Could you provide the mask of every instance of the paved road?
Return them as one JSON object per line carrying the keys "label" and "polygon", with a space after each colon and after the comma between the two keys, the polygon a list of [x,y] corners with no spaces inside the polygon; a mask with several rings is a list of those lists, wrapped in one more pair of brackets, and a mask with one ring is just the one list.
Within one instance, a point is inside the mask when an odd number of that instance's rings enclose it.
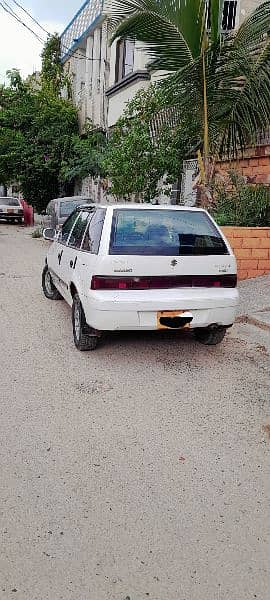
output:
{"label": "paved road", "polygon": [[[70,309],[62,302],[51,303],[43,297],[40,288],[40,276],[46,249],[45,241],[32,239],[26,230],[13,226],[0,225],[0,306],[1,348],[0,352],[1,402],[0,430],[1,474],[0,498],[1,514],[1,600],[175,600],[268,600],[270,596],[269,566],[270,560],[269,502],[270,496],[269,463],[270,439],[263,427],[270,424],[269,333],[240,323],[219,348],[204,348],[187,337],[123,334],[110,336],[96,353],[80,354],[74,348],[71,333]],[[243,285],[243,293],[249,306],[255,282]],[[251,309],[262,308],[267,286],[264,279],[259,308],[254,301]]]}

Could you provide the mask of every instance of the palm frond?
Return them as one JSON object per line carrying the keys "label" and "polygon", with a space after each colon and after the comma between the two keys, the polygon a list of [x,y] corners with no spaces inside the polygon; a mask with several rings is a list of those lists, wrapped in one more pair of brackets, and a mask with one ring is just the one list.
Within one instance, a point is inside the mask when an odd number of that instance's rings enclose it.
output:
{"label": "palm frond", "polygon": [[111,19],[114,29],[111,42],[116,39],[130,37],[144,43],[146,51],[155,62],[155,68],[166,69],[169,61],[169,70],[176,70],[186,65],[188,61],[199,56],[201,52],[202,32],[205,26],[206,12],[206,6],[204,0],[165,0],[161,1],[155,0],[116,0],[112,3],[111,14]]}
{"label": "palm frond", "polygon": [[[139,13],[130,17],[118,27],[116,34],[112,39],[112,43],[115,38],[127,38],[136,39],[143,43],[145,51],[149,58],[149,68],[156,69],[174,71],[190,62],[192,56],[188,45],[182,35],[181,36],[173,25],[157,14],[148,13],[144,14]],[[173,52],[170,51],[173,46]]]}
{"label": "palm frond", "polygon": [[270,4],[270,0],[266,0],[266,1],[259,5],[244,21],[236,33],[235,38],[235,45],[238,46],[239,45],[244,46],[248,49],[250,46],[255,45],[256,46],[263,35],[269,33]]}
{"label": "palm frond", "polygon": [[[270,37],[264,47],[258,55],[254,62],[245,60],[245,65],[241,64],[241,78],[231,79],[230,85],[225,86],[225,82],[223,81],[222,97],[229,109],[225,122],[224,133],[221,148],[222,152],[237,154],[237,138],[243,141],[244,146],[251,145],[255,143],[259,131],[268,128],[270,120]],[[231,144],[230,137],[230,129],[235,133],[236,144]]]}
{"label": "palm frond", "polygon": [[[172,73],[160,84],[166,99],[166,106],[177,115],[184,114],[186,123],[188,114],[191,123],[195,122],[198,127],[198,142],[202,147],[205,128],[205,98],[203,92],[203,64],[205,64],[205,78],[207,90],[207,104],[210,147],[212,152],[236,156],[244,147],[255,143],[257,132],[268,127],[270,120],[270,0],[265,1],[245,20],[238,30],[225,35],[221,35],[223,0],[210,0],[210,16],[211,30],[207,31],[207,15],[205,0],[114,0],[112,10],[113,22],[116,27],[112,39],[130,37],[142,42],[151,60],[151,68],[164,70]],[[206,36],[208,44],[204,46]],[[201,54],[204,47],[204,58]]]}

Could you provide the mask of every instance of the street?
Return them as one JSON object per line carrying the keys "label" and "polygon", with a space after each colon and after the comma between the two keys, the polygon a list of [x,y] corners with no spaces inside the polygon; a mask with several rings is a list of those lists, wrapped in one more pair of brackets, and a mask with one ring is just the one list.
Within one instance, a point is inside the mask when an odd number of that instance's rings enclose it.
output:
{"label": "street", "polygon": [[[270,398],[270,330],[240,319],[222,345],[212,348],[199,345],[189,335],[124,333],[108,335],[95,353],[79,353],[73,345],[70,308],[63,302],[51,302],[42,295],[41,275],[48,242],[31,237],[29,230],[13,225],[0,224],[1,404],[0,434],[1,438],[1,527],[0,598],[23,600],[199,600],[269,600],[270,527],[269,512],[270,490],[269,450]],[[257,284],[253,280],[242,284],[240,315],[252,314],[269,306],[269,276]],[[252,291],[258,285],[258,294]]]}

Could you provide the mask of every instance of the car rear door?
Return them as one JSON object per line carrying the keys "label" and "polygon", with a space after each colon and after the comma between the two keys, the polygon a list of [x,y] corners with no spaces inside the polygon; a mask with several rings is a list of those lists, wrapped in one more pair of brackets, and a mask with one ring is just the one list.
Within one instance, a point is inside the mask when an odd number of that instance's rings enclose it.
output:
{"label": "car rear door", "polygon": [[71,288],[72,284],[75,286],[83,303],[88,295],[91,284],[91,280],[92,276],[95,272],[104,220],[106,211],[101,208],[83,209],[79,212],[79,217],[69,237],[63,258],[62,269],[62,275],[66,290],[69,290],[67,300],[71,305],[72,299]]}
{"label": "car rear door", "polygon": [[47,261],[49,270],[50,270],[53,281],[57,288],[66,300],[69,301],[69,294],[66,285],[64,268],[67,249],[67,242],[79,215],[79,211],[75,211],[67,220],[64,224],[62,230],[57,235],[55,242],[51,246],[47,255]]}
{"label": "car rear door", "polygon": [[[175,276],[217,276],[221,274],[227,275],[236,274],[236,262],[229,246],[221,233],[213,221],[204,210],[165,208],[127,208],[114,208],[111,239],[107,260],[108,264],[104,263],[104,268],[108,273],[136,276],[154,276],[158,277]],[[107,270],[111,262],[111,269]]]}
{"label": "car rear door", "polygon": [[107,290],[115,302],[115,307],[122,310],[117,298],[124,297],[131,302],[130,306],[136,307],[136,302],[140,301],[151,310],[172,310],[181,308],[190,309],[201,305],[202,296],[206,308],[215,304],[221,307],[232,301],[232,295],[238,302],[236,289],[233,294],[231,288],[235,288],[237,281],[236,274],[237,270],[235,257],[221,232],[205,211],[197,209],[182,209],[162,207],[154,208],[141,207],[135,208],[113,207],[112,231],[101,260],[91,285],[93,290]]}
{"label": "car rear door", "polygon": [[91,213],[88,209],[77,210],[78,217],[71,231],[63,253],[61,267],[62,280],[65,287],[67,301],[72,305],[71,283],[74,283],[80,295],[81,284],[80,286],[81,279],[80,272],[81,261],[80,260],[81,248]]}
{"label": "car rear door", "polygon": [[82,303],[88,297],[91,284],[92,276],[96,273],[100,244],[103,228],[106,213],[106,209],[97,207],[92,210],[90,214],[89,219],[83,240],[81,245],[81,249],[77,256],[77,260],[76,271],[74,281],[80,289],[80,295]]}

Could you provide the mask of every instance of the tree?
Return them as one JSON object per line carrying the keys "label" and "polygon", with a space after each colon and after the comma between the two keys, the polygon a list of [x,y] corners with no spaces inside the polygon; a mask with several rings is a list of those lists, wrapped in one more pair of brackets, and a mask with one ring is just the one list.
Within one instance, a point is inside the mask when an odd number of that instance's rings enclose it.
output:
{"label": "tree", "polygon": [[166,71],[168,75],[162,84],[166,99],[168,109],[182,115],[192,123],[194,119],[198,126],[199,149],[198,154],[201,175],[202,195],[209,186],[214,170],[213,166],[216,158],[226,155],[235,157],[246,146],[254,144],[258,132],[269,125],[270,103],[270,0],[263,3],[246,19],[237,31],[222,33],[222,20],[224,0],[213,0],[206,2],[198,0],[115,0],[112,6],[112,22],[115,29],[112,40],[129,37],[144,43],[145,49],[149,56],[149,69],[153,71]]}
{"label": "tree", "polygon": [[61,97],[61,90],[70,86],[61,62],[60,37],[56,34],[49,37],[42,53],[42,68],[40,80],[36,81],[34,86],[31,78],[23,82],[18,70],[14,69],[8,72],[10,82],[8,87],[0,86],[0,181],[7,184],[17,181],[26,200],[30,202],[37,211],[42,211],[51,199],[63,193],[73,193],[73,181],[63,182],[60,175],[62,166],[68,159],[71,152],[73,135],[78,134],[78,116],[76,110],[69,101]]}
{"label": "tree", "polygon": [[75,134],[71,137],[70,149],[70,153],[63,162],[61,172],[61,177],[64,182],[69,182],[77,178],[82,179],[89,176],[96,177],[104,177],[105,173],[103,164],[104,154],[107,142],[105,133],[101,130],[95,129],[91,123],[87,123],[83,135]]}
{"label": "tree", "polygon": [[[192,136],[191,131],[187,132],[187,128],[182,120],[173,128],[168,125],[166,117],[166,106],[164,96],[158,85],[151,85],[149,89],[139,91],[127,105],[122,117],[118,121],[110,135],[104,162],[104,167],[109,176],[111,183],[111,192],[118,197],[127,198],[135,197],[149,201],[159,195],[162,187],[166,194],[169,184],[174,183],[179,177],[184,156],[193,150],[197,142]],[[159,119],[156,123],[156,114],[159,114]]]}
{"label": "tree", "polygon": [[59,96],[62,90],[68,82],[63,67],[61,60],[61,40],[57,33],[53,35],[49,36],[41,55],[42,57],[42,64],[41,79],[42,87],[48,89],[50,93]]}
{"label": "tree", "polygon": [[0,87],[0,181],[7,184],[18,181],[25,199],[29,202],[39,211],[43,210],[51,199],[64,192],[60,178],[60,172],[63,163],[69,155],[72,135],[78,133],[78,121],[77,112],[70,102],[59,97],[46,88],[37,89],[33,90],[31,86],[24,82],[17,71],[12,71],[10,77],[10,87]]}

